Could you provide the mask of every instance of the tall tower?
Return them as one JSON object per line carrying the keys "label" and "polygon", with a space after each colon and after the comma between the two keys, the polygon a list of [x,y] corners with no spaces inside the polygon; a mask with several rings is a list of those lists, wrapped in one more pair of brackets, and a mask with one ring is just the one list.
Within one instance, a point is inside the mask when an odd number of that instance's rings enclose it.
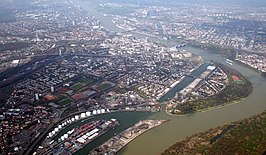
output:
{"label": "tall tower", "polygon": [[51,86],[51,91],[52,93],[56,90],[54,90],[54,86]]}
{"label": "tall tower", "polygon": [[63,55],[62,54],[62,52],[64,49],[65,48],[61,47],[59,49],[59,56]]}
{"label": "tall tower", "polygon": [[37,93],[35,93],[35,100],[38,101],[39,99],[39,94]]}
{"label": "tall tower", "polygon": [[40,41],[38,33],[38,30],[36,30],[36,42],[38,43]]}
{"label": "tall tower", "polygon": [[148,37],[146,37],[145,40],[146,44],[148,41]]}
{"label": "tall tower", "polygon": [[149,52],[150,48],[148,47],[146,47],[146,51]]}

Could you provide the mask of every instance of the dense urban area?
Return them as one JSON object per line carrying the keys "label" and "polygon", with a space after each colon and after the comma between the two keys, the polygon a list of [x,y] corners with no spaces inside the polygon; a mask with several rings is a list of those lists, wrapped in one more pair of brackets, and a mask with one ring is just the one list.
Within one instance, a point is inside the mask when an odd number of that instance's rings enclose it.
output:
{"label": "dense urban area", "polygon": [[[95,120],[95,116],[124,111],[156,112],[163,111],[170,115],[181,115],[204,111],[230,104],[238,103],[247,98],[252,92],[253,87],[250,81],[239,72],[230,67],[237,63],[255,70],[265,76],[266,71],[266,15],[265,8],[260,8],[233,6],[229,7],[210,4],[155,5],[151,5],[138,1],[132,3],[116,2],[103,2],[97,3],[97,9],[103,17],[108,18],[121,32],[116,32],[111,30],[96,17],[82,7],[82,0],[60,0],[56,1],[48,0],[4,0],[0,5],[0,100],[0,154],[74,154],[99,137],[120,126],[120,122],[116,118]],[[164,123],[165,119],[159,120],[144,120],[119,133],[100,146],[90,150],[91,154],[115,154],[136,137],[148,130]],[[207,50],[220,49],[227,52],[220,54],[226,57],[226,65],[212,60],[207,62],[202,57],[182,48],[187,46],[206,48]],[[86,121],[83,125],[67,131],[65,129],[80,121]],[[162,42],[175,42],[171,46]],[[137,37],[133,34],[138,34],[146,37]],[[239,126],[234,123],[232,130]],[[228,129],[218,129],[222,132]]]}

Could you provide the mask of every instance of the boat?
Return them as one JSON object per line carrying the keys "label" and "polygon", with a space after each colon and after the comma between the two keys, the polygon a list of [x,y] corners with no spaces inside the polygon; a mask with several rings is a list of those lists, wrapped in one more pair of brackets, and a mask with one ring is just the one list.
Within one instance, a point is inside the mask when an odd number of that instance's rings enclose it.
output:
{"label": "boat", "polygon": [[229,62],[225,62],[228,64],[233,65],[233,63]]}
{"label": "boat", "polygon": [[225,60],[231,63],[233,63],[233,61],[229,59],[227,59]]}

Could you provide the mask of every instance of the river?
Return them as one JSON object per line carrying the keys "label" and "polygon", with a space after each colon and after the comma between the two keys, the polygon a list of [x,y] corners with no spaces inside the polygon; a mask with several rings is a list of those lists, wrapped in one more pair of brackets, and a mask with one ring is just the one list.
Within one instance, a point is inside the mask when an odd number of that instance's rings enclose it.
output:
{"label": "river", "polygon": [[[195,133],[219,126],[230,122],[235,121],[258,114],[266,109],[266,79],[264,78],[258,73],[253,70],[249,69],[235,63],[232,67],[240,72],[251,81],[254,88],[253,91],[247,99],[238,104],[231,105],[205,112],[182,116],[170,116],[163,112],[152,114],[144,113],[146,114],[134,113],[119,113],[110,116],[122,119],[121,123],[127,123],[122,129],[140,119],[169,119],[169,121],[160,126],[146,132],[131,142],[118,153],[120,155],[151,155],[158,154],[165,149],[171,144]],[[114,31],[121,31],[113,25],[111,21],[107,17],[101,16],[99,12],[96,9],[95,5],[84,0],[76,0],[74,2],[82,6],[83,9],[87,10],[97,18],[102,21],[103,25]],[[197,48],[189,47],[190,46],[182,48],[190,51],[195,54],[199,55],[207,61],[213,60],[228,65],[225,62],[225,58],[219,55],[210,53],[210,52]],[[95,141],[96,144],[87,146],[77,154],[85,154],[94,146],[101,143],[109,137],[104,135]],[[174,42],[165,42],[169,45],[174,45]],[[147,37],[144,35],[134,35],[137,37]],[[152,40],[158,40],[155,38],[148,37]],[[110,117],[107,114],[106,117]],[[135,121],[132,121],[133,117]]]}
{"label": "river", "polygon": [[[266,79],[256,72],[252,70],[236,64],[232,65],[234,66],[229,66],[239,71],[246,77],[250,80],[254,88],[250,96],[245,100],[238,104],[233,105],[224,107],[210,111],[183,116],[168,116],[164,113],[158,113],[149,117],[155,119],[170,119],[170,121],[165,124],[146,133],[136,139],[129,144],[122,150],[118,153],[121,154],[133,155],[136,154],[143,154],[147,155],[154,154],[158,154],[167,147],[175,142],[195,133],[219,126],[230,122],[239,120],[250,116],[255,115],[260,113],[266,109]],[[227,65],[224,58],[216,54],[213,54],[203,50],[196,48],[189,47],[185,47],[185,49],[189,50],[195,54],[201,55],[206,61],[212,60],[220,62]]]}

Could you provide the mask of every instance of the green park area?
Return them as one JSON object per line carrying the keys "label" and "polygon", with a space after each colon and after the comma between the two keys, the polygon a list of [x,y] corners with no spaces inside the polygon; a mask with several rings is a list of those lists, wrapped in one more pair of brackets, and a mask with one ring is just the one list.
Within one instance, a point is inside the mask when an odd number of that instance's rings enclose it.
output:
{"label": "green park area", "polygon": [[61,106],[66,106],[72,103],[72,100],[71,100],[67,98],[65,99],[64,99],[56,103],[59,104]]}
{"label": "green park area", "polygon": [[112,84],[108,82],[105,82],[101,83],[98,87],[98,89],[101,91],[103,91],[113,86],[112,85]]}
{"label": "green park area", "polygon": [[90,84],[91,84],[95,81],[91,78],[84,78],[81,80],[83,83]]}
{"label": "green park area", "polygon": [[79,82],[75,84],[70,87],[72,89],[75,91],[76,91],[80,89],[86,85],[86,83],[83,83]]}

